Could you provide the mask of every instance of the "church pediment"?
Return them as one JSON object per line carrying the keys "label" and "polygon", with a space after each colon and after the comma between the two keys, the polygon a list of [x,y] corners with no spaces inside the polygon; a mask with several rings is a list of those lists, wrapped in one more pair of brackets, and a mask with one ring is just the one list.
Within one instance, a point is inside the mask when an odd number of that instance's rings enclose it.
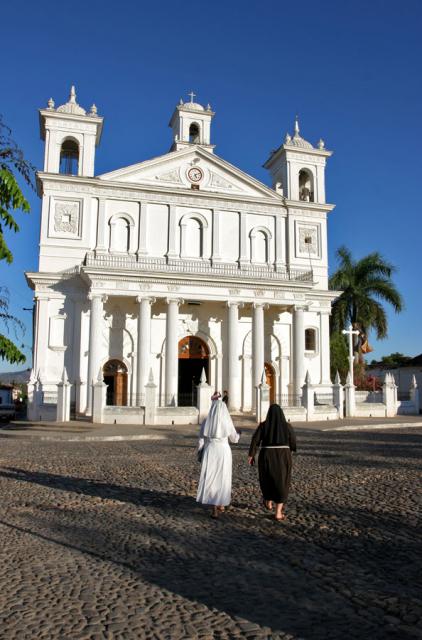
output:
{"label": "church pediment", "polygon": [[262,198],[262,197],[280,200],[280,196],[267,186],[218,157],[198,147],[168,153],[160,157],[98,176],[101,180],[148,186],[154,185],[179,189],[187,189],[196,188],[204,192],[227,194],[239,196]]}

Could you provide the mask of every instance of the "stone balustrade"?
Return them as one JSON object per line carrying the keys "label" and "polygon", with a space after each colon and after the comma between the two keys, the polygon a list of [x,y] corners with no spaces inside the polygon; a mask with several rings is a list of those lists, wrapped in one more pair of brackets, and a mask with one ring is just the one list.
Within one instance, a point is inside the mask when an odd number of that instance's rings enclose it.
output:
{"label": "stone balustrade", "polygon": [[257,279],[261,280],[301,282],[311,283],[313,279],[312,270],[292,269],[286,266],[277,270],[273,264],[264,265],[250,264],[224,263],[220,262],[213,264],[208,260],[183,259],[158,257],[143,257],[130,254],[125,255],[88,252],[85,259],[85,266],[100,269],[122,269],[132,271],[155,271],[179,274],[191,274],[246,279]]}

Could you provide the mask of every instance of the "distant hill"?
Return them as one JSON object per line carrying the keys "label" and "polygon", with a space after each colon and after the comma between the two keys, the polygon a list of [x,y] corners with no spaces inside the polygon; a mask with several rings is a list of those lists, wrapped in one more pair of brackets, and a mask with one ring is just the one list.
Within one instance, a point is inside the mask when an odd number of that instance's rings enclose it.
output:
{"label": "distant hill", "polygon": [[8,372],[0,373],[0,384],[10,384],[14,383],[19,384],[27,384],[29,380],[30,376],[30,368],[22,371]]}

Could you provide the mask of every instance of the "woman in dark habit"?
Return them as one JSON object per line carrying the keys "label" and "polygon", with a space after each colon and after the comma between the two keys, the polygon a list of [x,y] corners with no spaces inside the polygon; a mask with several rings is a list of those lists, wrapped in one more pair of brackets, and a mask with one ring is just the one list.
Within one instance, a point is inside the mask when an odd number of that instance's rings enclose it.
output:
{"label": "woman in dark habit", "polygon": [[259,480],[265,506],[268,510],[272,510],[275,503],[275,518],[278,522],[286,518],[282,508],[287,500],[291,480],[292,462],[291,451],[296,451],[296,438],[293,429],[286,419],[280,405],[272,404],[269,408],[265,421],[261,422],[253,434],[249,451],[248,463],[254,465],[257,450],[260,446],[258,462]]}

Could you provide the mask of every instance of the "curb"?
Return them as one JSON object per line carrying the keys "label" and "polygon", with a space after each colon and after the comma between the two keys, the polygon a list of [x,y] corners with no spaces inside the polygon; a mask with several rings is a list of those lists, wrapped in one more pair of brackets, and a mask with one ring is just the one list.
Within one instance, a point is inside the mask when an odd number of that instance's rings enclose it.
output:
{"label": "curb", "polygon": [[369,424],[352,426],[354,425],[343,426],[330,428],[325,428],[321,430],[325,432],[330,431],[350,431],[371,430],[390,429],[411,428],[413,427],[418,428],[422,427],[422,422],[410,422],[412,423],[399,422],[399,423],[372,425]]}
{"label": "curb", "polygon": [[[133,435],[111,436],[73,436],[69,437],[63,436],[59,437],[53,436],[47,436],[27,435],[17,436],[13,439],[21,439],[54,442],[104,442],[139,441],[143,440],[148,441],[158,441],[167,439],[167,436],[161,435],[147,435]],[[0,438],[5,437],[0,434]]]}

